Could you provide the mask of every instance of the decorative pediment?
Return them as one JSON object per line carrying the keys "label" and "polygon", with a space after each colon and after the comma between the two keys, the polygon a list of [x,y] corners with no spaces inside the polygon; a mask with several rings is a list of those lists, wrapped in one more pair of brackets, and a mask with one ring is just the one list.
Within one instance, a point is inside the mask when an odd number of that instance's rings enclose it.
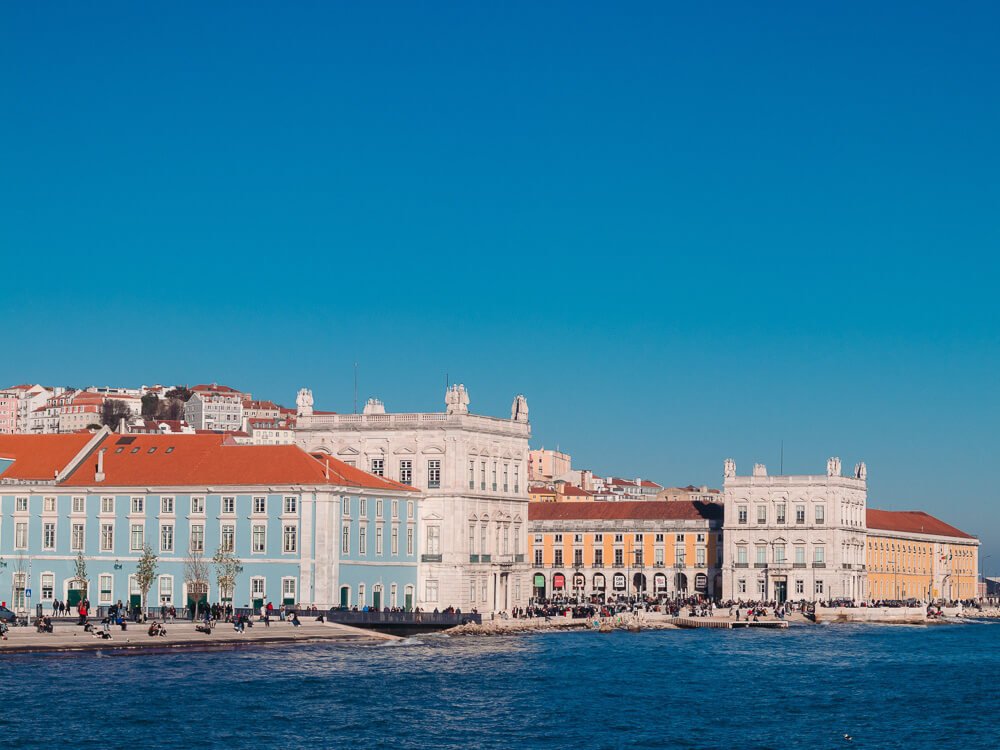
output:
{"label": "decorative pediment", "polygon": [[474,514],[470,514],[469,519],[471,521],[477,521],[479,520],[476,514],[472,513]]}
{"label": "decorative pediment", "polygon": [[381,456],[385,455],[386,451],[385,446],[365,446],[365,455],[372,456]]}
{"label": "decorative pediment", "polygon": [[508,449],[503,451],[502,456],[503,459],[509,460],[513,458],[514,458],[513,454],[510,449]]}
{"label": "decorative pediment", "polygon": [[798,545],[802,545],[806,544],[806,541],[802,539],[795,539],[793,543]]}
{"label": "decorative pediment", "polygon": [[444,448],[439,445],[430,445],[421,449],[421,453],[427,455],[440,455],[445,453]]}
{"label": "decorative pediment", "polygon": [[745,539],[738,539],[735,543],[738,545],[744,545],[748,544],[747,540]]}
{"label": "decorative pediment", "polygon": [[349,445],[343,447],[337,451],[337,455],[345,456],[355,456],[359,455],[359,451],[355,448]]}
{"label": "decorative pediment", "polygon": [[416,453],[416,444],[410,445],[400,445],[393,449],[393,453],[397,455],[412,455]]}
{"label": "decorative pediment", "polygon": [[443,517],[436,513],[432,513],[421,517],[423,521],[443,521]]}
{"label": "decorative pediment", "polygon": [[514,524],[515,523],[522,523],[522,519],[521,519],[520,515],[515,515],[513,519]]}
{"label": "decorative pediment", "polygon": [[776,544],[785,544],[786,540],[781,537],[776,538],[772,541]]}

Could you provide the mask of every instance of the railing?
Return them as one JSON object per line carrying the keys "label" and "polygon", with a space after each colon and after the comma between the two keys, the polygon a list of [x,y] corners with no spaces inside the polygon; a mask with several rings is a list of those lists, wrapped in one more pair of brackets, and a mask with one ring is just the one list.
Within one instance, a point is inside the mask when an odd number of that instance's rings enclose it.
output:
{"label": "railing", "polygon": [[443,561],[443,558],[442,554],[421,554],[421,562],[430,563],[439,563]]}
{"label": "railing", "polygon": [[826,566],[825,562],[813,562],[812,565],[813,568],[825,568]]}
{"label": "railing", "polygon": [[755,562],[754,564],[754,568],[759,569],[766,569],[768,566],[766,562]]}
{"label": "railing", "polygon": [[479,561],[480,556],[476,554],[470,554],[470,563],[478,563]]}
{"label": "railing", "polygon": [[683,562],[675,562],[673,566],[676,569],[682,569],[688,566]]}
{"label": "railing", "polygon": [[806,568],[807,566],[805,562],[794,562],[792,565],[793,568]]}
{"label": "railing", "polygon": [[853,568],[853,565],[850,563],[842,563],[842,568],[845,569],[849,570]]}
{"label": "railing", "polygon": [[748,568],[749,564],[745,562],[737,562],[733,564],[735,568]]}

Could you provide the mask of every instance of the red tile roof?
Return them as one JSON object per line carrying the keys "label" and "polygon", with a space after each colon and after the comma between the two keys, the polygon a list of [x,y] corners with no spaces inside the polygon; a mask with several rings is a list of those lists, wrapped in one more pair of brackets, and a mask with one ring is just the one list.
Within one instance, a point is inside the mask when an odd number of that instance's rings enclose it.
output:
{"label": "red tile roof", "polygon": [[[174,485],[180,486],[322,484],[344,485],[381,490],[413,490],[407,486],[371,475],[329,457],[329,480],[327,476],[326,460],[320,461],[296,446],[257,446],[232,444],[231,434],[189,435],[123,435],[114,433],[107,436],[63,483],[70,486],[141,486]],[[104,455],[104,481],[95,482],[97,449],[106,448]],[[57,435],[49,437],[64,438],[75,436]]]}
{"label": "red tile roof", "polygon": [[562,493],[564,496],[568,496],[591,497],[593,494],[575,485],[566,483],[562,489]]}
{"label": "red tile roof", "polygon": [[94,435],[83,431],[82,433],[33,435],[0,435],[0,458],[13,459],[14,463],[10,466],[0,476],[5,479],[50,480],[71,461]]}
{"label": "red tile roof", "polygon": [[722,508],[717,504],[699,502],[636,501],[634,502],[582,502],[534,503],[529,505],[529,521],[567,520],[722,520]]}
{"label": "red tile roof", "polygon": [[976,538],[922,511],[890,511],[871,509],[866,510],[866,524],[868,528],[881,530],[954,537],[969,539]]}

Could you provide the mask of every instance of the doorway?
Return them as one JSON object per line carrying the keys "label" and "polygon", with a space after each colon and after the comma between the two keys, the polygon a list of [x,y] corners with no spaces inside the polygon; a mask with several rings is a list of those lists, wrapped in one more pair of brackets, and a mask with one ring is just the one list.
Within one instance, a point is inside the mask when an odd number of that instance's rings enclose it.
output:
{"label": "doorway", "polygon": [[784,604],[787,600],[787,580],[774,580],[774,596],[778,605]]}

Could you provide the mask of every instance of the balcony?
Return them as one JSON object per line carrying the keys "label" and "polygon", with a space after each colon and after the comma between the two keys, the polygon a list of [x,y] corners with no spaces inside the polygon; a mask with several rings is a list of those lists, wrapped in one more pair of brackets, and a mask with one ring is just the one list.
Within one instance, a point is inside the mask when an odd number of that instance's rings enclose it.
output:
{"label": "balcony", "polygon": [[616,562],[617,563],[613,563],[612,567],[615,568],[625,568],[624,563],[620,563]]}
{"label": "balcony", "polygon": [[765,562],[755,562],[754,564],[754,568],[757,569],[766,569],[769,565]]}
{"label": "balcony", "polygon": [[806,568],[807,566],[805,562],[794,562],[792,565],[793,568],[802,569]]}
{"label": "balcony", "polygon": [[854,566],[850,563],[842,563],[842,569],[851,570]]}
{"label": "balcony", "polygon": [[430,563],[441,563],[443,560],[443,556],[440,554],[421,554],[421,562]]}
{"label": "balcony", "polygon": [[653,565],[654,568],[664,568],[665,566],[663,562],[655,562]]}
{"label": "balcony", "polygon": [[470,554],[470,563],[478,563],[480,558],[480,556],[476,554]]}
{"label": "balcony", "polygon": [[514,562],[517,563],[523,563],[524,561],[524,554],[515,554],[514,557]]}
{"label": "balcony", "polygon": [[687,566],[686,565],[684,561],[678,561],[680,562],[675,562],[673,566],[676,569],[683,569]]}
{"label": "balcony", "polygon": [[826,568],[825,562],[816,562],[812,563],[812,568]]}
{"label": "balcony", "polygon": [[733,564],[735,568],[740,568],[745,569],[749,567],[748,563],[746,562],[737,562]]}
{"label": "balcony", "polygon": [[592,566],[594,568],[603,568],[604,566],[603,562],[594,562]]}
{"label": "balcony", "polygon": [[487,554],[481,554],[480,557],[480,562],[484,563],[488,563],[491,562],[491,555]]}

